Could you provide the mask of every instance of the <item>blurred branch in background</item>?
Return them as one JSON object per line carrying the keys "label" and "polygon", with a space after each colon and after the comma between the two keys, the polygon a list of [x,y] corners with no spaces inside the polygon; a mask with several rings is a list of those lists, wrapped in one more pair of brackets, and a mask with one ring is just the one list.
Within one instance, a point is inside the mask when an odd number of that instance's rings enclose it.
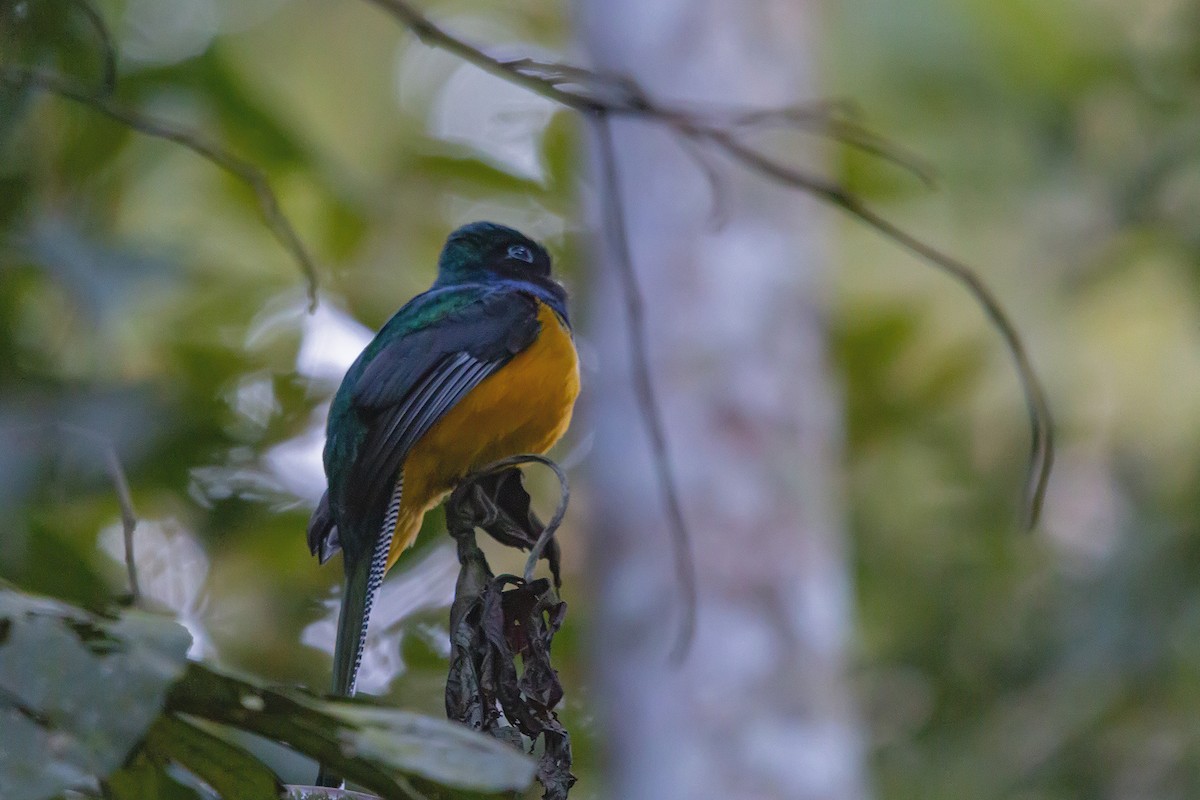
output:
{"label": "blurred branch in background", "polygon": [[102,68],[100,83],[96,96],[106,96],[115,91],[117,79],[117,51],[109,29],[102,15],[86,0],[73,0],[73,4],[88,22],[94,30],[101,49]]}
{"label": "blurred branch in background", "polygon": [[315,263],[291,222],[281,209],[278,198],[264,172],[254,164],[203,138],[200,134],[171,124],[125,106],[107,96],[108,82],[101,86],[101,94],[69,79],[40,71],[6,66],[0,73],[0,81],[14,89],[29,87],[79,103],[144,135],[172,142],[188,149],[234,176],[251,188],[256,198],[263,220],[271,232],[296,261],[306,282],[310,311],[316,309],[318,278]]}
{"label": "blurred branch in background", "polygon": [[695,629],[698,598],[695,558],[691,548],[686,521],[669,456],[667,438],[663,425],[661,406],[656,396],[647,357],[648,350],[644,302],[631,255],[624,213],[623,195],[608,113],[600,112],[595,115],[604,208],[603,216],[605,232],[612,232],[610,247],[619,272],[627,311],[635,390],[653,452],[656,477],[663,490],[677,574],[680,578],[684,612],[682,624],[671,652],[671,658],[676,664],[686,657]]}
{"label": "blurred branch in background", "polygon": [[124,549],[124,559],[129,581],[129,591],[132,602],[135,606],[141,602],[141,593],[139,585],[134,543],[134,535],[139,521],[134,508],[128,479],[115,444],[111,439],[97,432],[75,425],[63,423],[57,427],[64,432],[88,441],[100,448],[104,455],[106,470],[113,484],[120,508]]}

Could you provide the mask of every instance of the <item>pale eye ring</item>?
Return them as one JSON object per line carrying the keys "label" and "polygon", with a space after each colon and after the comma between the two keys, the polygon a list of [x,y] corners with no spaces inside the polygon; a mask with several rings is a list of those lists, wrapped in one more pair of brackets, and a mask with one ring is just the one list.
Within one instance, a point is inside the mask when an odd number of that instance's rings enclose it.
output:
{"label": "pale eye ring", "polygon": [[522,261],[527,263],[532,264],[534,260],[534,256],[532,251],[527,245],[517,245],[509,246],[507,253],[508,258]]}

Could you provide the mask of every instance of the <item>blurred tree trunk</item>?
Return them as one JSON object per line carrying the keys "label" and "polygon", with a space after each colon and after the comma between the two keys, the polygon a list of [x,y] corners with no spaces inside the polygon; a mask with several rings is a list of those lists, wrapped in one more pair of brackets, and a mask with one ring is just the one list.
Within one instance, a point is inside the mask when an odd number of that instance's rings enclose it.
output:
{"label": "blurred tree trunk", "polygon": [[[843,545],[840,481],[840,408],[825,358],[819,207],[811,200],[721,162],[716,218],[710,180],[670,135],[648,123],[613,122],[630,247],[646,301],[652,365],[697,560],[700,598],[697,637],[682,669],[667,664],[681,611],[663,504],[634,398],[621,288],[612,258],[602,244],[583,339],[597,349],[598,370],[587,379],[588,420],[596,435],[590,466],[591,569],[596,581],[595,679],[608,749],[610,796],[621,798],[768,798],[848,800],[867,796],[860,732],[843,671],[851,623],[851,594]],[[655,98],[685,105],[774,108],[813,98],[811,9],[798,2],[578,0],[580,31],[595,67],[635,77]]]}

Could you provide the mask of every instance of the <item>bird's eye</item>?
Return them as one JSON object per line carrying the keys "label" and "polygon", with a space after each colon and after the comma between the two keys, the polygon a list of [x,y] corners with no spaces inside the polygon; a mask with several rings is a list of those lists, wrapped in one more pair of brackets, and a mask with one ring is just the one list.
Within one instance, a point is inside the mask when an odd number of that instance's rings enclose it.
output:
{"label": "bird's eye", "polygon": [[508,248],[507,254],[508,258],[522,261],[527,263],[532,264],[534,260],[534,256],[532,250],[528,247],[524,245],[514,245]]}

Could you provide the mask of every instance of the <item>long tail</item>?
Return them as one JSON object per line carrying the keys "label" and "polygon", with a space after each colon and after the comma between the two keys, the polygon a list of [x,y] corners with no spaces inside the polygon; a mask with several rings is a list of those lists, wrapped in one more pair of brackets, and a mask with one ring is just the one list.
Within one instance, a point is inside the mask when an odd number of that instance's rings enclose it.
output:
{"label": "long tail", "polygon": [[[336,646],[334,652],[332,694],[349,697],[354,694],[373,602],[383,579],[400,508],[403,481],[401,476],[397,480],[377,543],[369,561],[346,559],[345,564],[345,586],[338,620]],[[334,788],[341,786],[343,779],[322,765],[318,774],[316,785]]]}

